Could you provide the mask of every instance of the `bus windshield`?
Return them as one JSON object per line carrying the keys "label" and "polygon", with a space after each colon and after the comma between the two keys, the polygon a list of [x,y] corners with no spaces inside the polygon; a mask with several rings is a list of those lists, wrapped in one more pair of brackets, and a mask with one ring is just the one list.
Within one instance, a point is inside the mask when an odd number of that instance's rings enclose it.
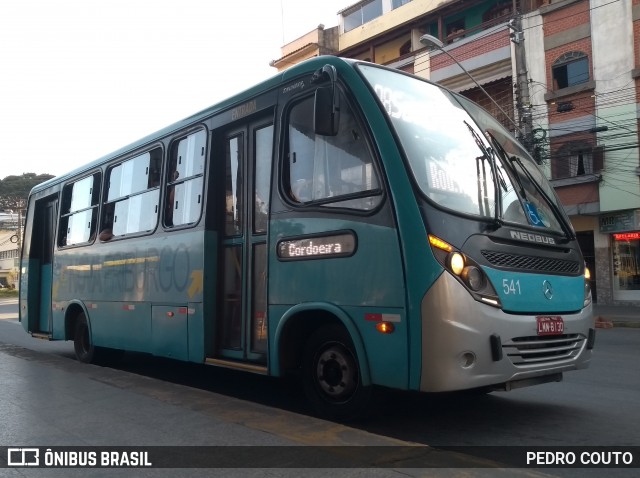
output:
{"label": "bus windshield", "polygon": [[461,213],[479,216],[487,220],[496,220],[563,233],[562,209],[552,188],[542,173],[524,149],[493,117],[469,100],[430,83],[400,73],[364,64],[358,67],[374,90],[386,112],[401,144],[416,182],[423,193],[439,206]]}

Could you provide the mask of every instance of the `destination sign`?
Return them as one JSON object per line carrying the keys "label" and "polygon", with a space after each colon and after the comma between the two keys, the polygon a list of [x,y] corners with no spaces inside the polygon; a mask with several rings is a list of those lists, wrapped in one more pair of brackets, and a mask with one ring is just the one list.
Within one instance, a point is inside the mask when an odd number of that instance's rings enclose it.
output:
{"label": "destination sign", "polygon": [[277,251],[278,257],[287,260],[302,260],[309,259],[351,256],[355,252],[356,246],[356,239],[354,234],[349,232],[324,236],[318,236],[287,240],[279,241]]}

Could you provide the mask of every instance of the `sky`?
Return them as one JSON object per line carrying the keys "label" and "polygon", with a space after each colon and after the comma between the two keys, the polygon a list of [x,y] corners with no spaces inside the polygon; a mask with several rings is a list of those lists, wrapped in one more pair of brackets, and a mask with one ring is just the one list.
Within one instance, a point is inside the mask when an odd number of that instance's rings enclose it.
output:
{"label": "sky", "polygon": [[281,46],[324,24],[326,28],[339,24],[337,12],[352,4],[355,0],[235,0],[230,2],[207,0],[18,0],[0,2],[0,178],[27,173],[59,175],[103,156],[276,74],[268,62],[281,57]]}

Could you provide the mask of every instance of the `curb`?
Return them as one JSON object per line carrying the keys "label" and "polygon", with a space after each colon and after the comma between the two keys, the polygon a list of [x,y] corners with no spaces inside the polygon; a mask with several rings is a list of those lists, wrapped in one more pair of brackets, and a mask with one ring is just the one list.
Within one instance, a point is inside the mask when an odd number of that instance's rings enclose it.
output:
{"label": "curb", "polygon": [[604,316],[595,316],[595,324],[596,328],[607,329],[615,327],[634,328],[640,328],[640,318],[625,319],[621,318],[610,317]]}
{"label": "curb", "polygon": [[614,318],[614,319],[610,320],[614,327],[636,328],[640,328],[640,320],[618,320]]}

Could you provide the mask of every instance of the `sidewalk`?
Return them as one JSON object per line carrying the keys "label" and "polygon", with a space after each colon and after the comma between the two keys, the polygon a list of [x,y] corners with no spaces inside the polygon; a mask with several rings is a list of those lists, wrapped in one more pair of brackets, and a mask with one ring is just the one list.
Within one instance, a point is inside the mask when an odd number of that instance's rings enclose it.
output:
{"label": "sidewalk", "polygon": [[609,305],[593,303],[593,314],[596,319],[596,323],[599,328],[624,327],[640,328],[640,307],[631,306]]}
{"label": "sidewalk", "polygon": [[18,311],[17,307],[18,303],[18,298],[0,298],[0,306],[10,306],[15,305],[16,307],[15,311],[8,312],[0,310],[0,320],[18,320]]}
{"label": "sidewalk", "polygon": [[[171,465],[172,455],[189,464],[184,457],[192,447],[207,446],[220,457],[209,460],[207,466],[226,463],[223,468],[182,468],[88,469],[81,466],[43,470],[39,468],[9,468],[4,453],[0,454],[0,476],[18,478],[61,477],[161,477],[244,476],[266,478],[291,478],[300,476],[399,477],[407,476],[404,468],[423,468],[422,473],[437,477],[459,476],[480,478],[520,476],[526,478],[549,476],[531,469],[498,468],[504,465],[500,458],[476,456],[454,451],[442,450],[349,426],[322,420],[248,400],[202,388],[179,384],[112,368],[83,364],[54,353],[40,352],[0,341],[0,382],[2,386],[0,442],[4,447],[28,447],[41,450],[41,458],[46,448],[53,446],[80,449],[88,447],[109,451],[130,447],[140,450],[150,447],[175,447],[175,449],[150,449],[149,455],[169,453],[161,462]],[[363,454],[368,449],[374,451],[360,469],[352,466],[360,458],[351,455],[356,450]],[[265,468],[253,467],[253,458],[260,458],[271,464]],[[247,455],[230,461],[228,456],[246,449]],[[272,388],[264,380],[255,379],[254,385]],[[231,375],[222,373],[212,376],[219,379],[230,379]],[[279,447],[267,449],[273,457],[260,450],[261,446]],[[304,447],[308,453],[304,456],[293,447]],[[344,467],[337,475],[326,469]],[[316,469],[310,472],[302,470],[306,465]]]}

